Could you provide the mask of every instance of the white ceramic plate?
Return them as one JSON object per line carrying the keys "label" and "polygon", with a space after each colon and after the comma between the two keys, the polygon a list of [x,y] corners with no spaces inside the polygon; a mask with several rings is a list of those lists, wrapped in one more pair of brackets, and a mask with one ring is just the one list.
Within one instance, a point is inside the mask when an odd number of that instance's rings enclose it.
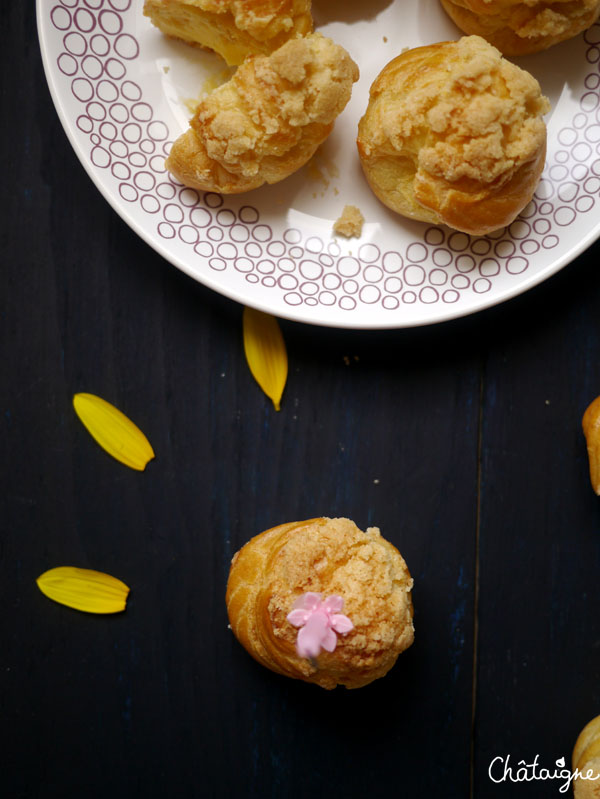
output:
{"label": "white ceramic plate", "polygon": [[[204,87],[225,69],[219,57],[164,38],[142,14],[142,0],[37,0],[38,27],[47,80],[62,124],[80,160],[103,195],[134,230],[169,261],[200,282],[233,299],[283,317],[323,325],[358,328],[390,328],[423,325],[465,315],[521,293],[564,267],[600,235],[600,25],[595,25],[587,33],[541,54],[515,60],[535,75],[553,106],[548,118],[548,158],[543,178],[531,204],[511,227],[488,237],[477,237],[406,220],[390,212],[374,198],[362,175],[355,147],[356,126],[366,107],[369,86],[383,66],[404,48],[460,36],[436,0],[312,0],[317,28],[347,48],[361,69],[361,77],[333,133],[308,166],[281,183],[238,196],[202,195],[173,181],[164,168],[164,158],[173,140],[187,127],[191,101],[200,98]],[[334,238],[332,225],[346,203],[359,206],[366,220],[361,239]]]}

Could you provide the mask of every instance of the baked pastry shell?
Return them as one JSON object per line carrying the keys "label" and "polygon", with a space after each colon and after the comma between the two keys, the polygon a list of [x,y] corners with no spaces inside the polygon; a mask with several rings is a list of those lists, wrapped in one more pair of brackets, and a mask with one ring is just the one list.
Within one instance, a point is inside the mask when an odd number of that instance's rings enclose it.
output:
{"label": "baked pastry shell", "polygon": [[[251,539],[233,558],[226,591],[226,602],[231,629],[239,641],[254,659],[270,670],[286,676],[318,684],[329,690],[341,683],[348,688],[361,687],[384,675],[391,669],[400,653],[412,644],[414,638],[412,597],[412,579],[403,558],[393,545],[381,537],[377,528],[369,528],[365,534],[347,519],[329,519],[320,517],[300,522],[286,523],[270,529]],[[294,601],[307,591],[314,591],[324,596],[337,592],[331,588],[361,546],[377,560],[377,567],[369,567],[368,559],[360,563],[346,591],[341,592],[346,602],[342,613],[354,616],[355,628],[346,635],[339,635],[335,652],[322,652],[315,661],[299,657],[295,647],[297,631],[286,619]],[[301,561],[313,563],[313,567],[303,580],[289,567],[291,551],[302,550]],[[347,529],[348,548],[334,566],[323,563],[323,552],[337,547]],[[382,597],[393,583],[393,600],[375,597],[381,588]],[[371,594],[366,613],[360,596],[367,593]],[[376,584],[382,573],[386,586]],[[376,579],[372,585],[369,577]]]}
{"label": "baked pastry shell", "polygon": [[[452,20],[465,34],[482,36],[507,56],[522,56],[542,51],[580,34],[594,23],[600,13],[600,0],[596,0],[585,8],[580,0],[565,2],[540,2],[535,5],[516,2],[493,0],[487,3],[483,0],[440,0],[445,11]],[[518,35],[517,30],[519,24],[524,25],[531,14],[558,11],[561,16],[560,24],[552,25],[546,18],[537,31],[529,29],[529,35]]]}
{"label": "baked pastry shell", "polygon": [[[447,62],[450,51],[465,40],[441,42],[412,49],[397,56],[384,67],[371,86],[369,102],[358,128],[357,146],[362,168],[370,187],[379,200],[392,210],[406,217],[432,224],[442,224],[472,235],[484,235],[509,225],[532,198],[544,167],[546,154],[546,138],[545,134],[531,153],[513,168],[511,172],[490,183],[469,178],[461,178],[451,181],[421,169],[419,162],[421,148],[431,145],[427,123],[405,140],[401,151],[395,150],[388,140],[381,144],[382,108],[393,105],[398,96],[410,97],[410,93],[421,88],[424,75],[433,76],[432,81],[439,80],[441,90],[448,74]],[[479,37],[471,37],[485,47],[494,50]],[[463,100],[458,94],[454,101],[458,107]]]}

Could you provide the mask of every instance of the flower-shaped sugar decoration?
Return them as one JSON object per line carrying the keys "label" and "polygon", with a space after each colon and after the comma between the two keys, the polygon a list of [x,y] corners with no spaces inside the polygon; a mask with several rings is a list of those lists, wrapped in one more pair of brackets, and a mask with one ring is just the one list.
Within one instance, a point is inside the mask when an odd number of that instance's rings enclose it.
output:
{"label": "flower-shaped sugar decoration", "polygon": [[295,627],[301,628],[297,636],[296,649],[299,656],[305,658],[316,658],[323,649],[331,653],[335,650],[337,642],[336,632],[342,634],[350,632],[354,626],[350,619],[339,611],[343,610],[344,600],[340,595],[329,596],[323,602],[321,593],[307,592],[297,599],[294,603],[292,611],[287,615],[287,620]]}

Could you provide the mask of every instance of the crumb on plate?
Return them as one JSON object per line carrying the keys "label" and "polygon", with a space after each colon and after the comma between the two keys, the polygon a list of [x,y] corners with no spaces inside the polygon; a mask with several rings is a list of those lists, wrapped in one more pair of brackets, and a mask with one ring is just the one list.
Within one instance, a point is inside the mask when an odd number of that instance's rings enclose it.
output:
{"label": "crumb on plate", "polygon": [[362,227],[365,220],[361,212],[356,206],[350,205],[346,205],[343,210],[341,216],[334,222],[333,229],[335,233],[348,238],[353,237],[360,237],[362,231]]}

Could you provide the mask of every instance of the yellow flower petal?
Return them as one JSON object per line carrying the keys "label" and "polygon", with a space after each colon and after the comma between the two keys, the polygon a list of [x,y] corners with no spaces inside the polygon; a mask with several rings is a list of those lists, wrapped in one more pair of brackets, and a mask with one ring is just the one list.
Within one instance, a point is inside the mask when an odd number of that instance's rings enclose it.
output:
{"label": "yellow flower petal", "polygon": [[98,396],[85,393],[79,393],[74,396],[73,403],[75,411],[82,422],[92,436],[103,449],[116,459],[133,469],[143,471],[148,462],[155,457],[154,452],[148,440],[139,428],[118,409]]}
{"label": "yellow flower petal", "polygon": [[54,601],[73,608],[91,613],[105,614],[121,612],[125,609],[127,597],[130,589],[120,580],[102,572],[74,567],[58,567],[49,570],[42,574],[36,581],[39,588],[44,594]]}
{"label": "yellow flower petal", "polygon": [[275,410],[279,410],[281,397],[287,380],[288,365],[286,348],[278,322],[273,316],[245,306],[243,314],[243,328],[245,355],[252,374],[264,392],[273,402]]}

